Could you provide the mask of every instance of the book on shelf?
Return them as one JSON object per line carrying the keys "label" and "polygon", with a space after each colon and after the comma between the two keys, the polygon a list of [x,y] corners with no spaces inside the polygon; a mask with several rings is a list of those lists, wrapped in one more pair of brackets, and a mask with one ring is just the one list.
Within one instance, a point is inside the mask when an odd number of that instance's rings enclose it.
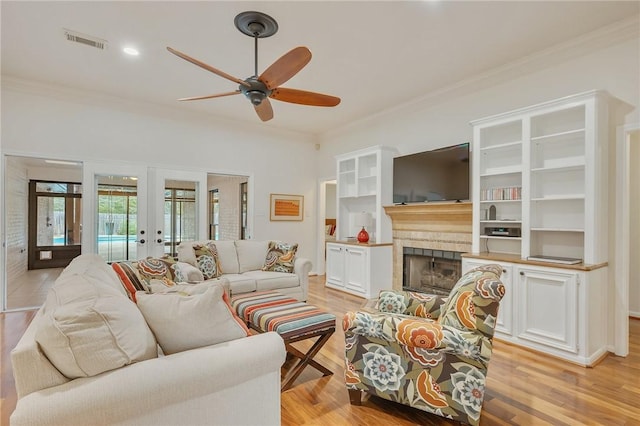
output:
{"label": "book on shelf", "polygon": [[578,264],[582,262],[582,259],[566,257],[551,256],[537,255],[532,256],[528,256],[527,260],[535,261],[539,261],[553,263],[572,265],[573,264]]}

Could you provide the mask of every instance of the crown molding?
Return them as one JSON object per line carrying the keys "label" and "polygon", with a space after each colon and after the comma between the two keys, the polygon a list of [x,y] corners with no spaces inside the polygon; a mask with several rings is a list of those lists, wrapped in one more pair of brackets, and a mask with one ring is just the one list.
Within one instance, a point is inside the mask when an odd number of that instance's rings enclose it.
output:
{"label": "crown molding", "polygon": [[640,39],[640,14],[638,14],[545,49],[472,77],[433,91],[396,106],[383,110],[327,132],[320,136],[323,141],[334,138],[342,134],[362,128],[370,127],[372,123],[378,123],[382,120],[398,115],[405,116],[415,112],[416,108],[429,108],[443,102],[448,101],[453,97],[463,96],[494,85],[548,68],[570,59],[582,56],[635,38]]}
{"label": "crown molding", "polygon": [[0,81],[2,92],[9,90],[22,93],[92,106],[100,107],[140,114],[156,116],[165,119],[190,121],[205,126],[211,126],[228,129],[229,131],[255,133],[276,138],[296,139],[302,142],[316,144],[318,139],[311,134],[232,119],[195,111],[148,102],[133,100],[103,93],[90,91],[38,81],[3,75]]}

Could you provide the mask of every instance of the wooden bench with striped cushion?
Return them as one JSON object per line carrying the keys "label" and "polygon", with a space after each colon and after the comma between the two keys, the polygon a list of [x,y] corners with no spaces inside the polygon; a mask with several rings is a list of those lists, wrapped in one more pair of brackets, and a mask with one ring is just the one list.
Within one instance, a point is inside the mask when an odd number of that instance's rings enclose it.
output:
{"label": "wooden bench with striped cushion", "polygon": [[[232,298],[232,305],[239,317],[244,319],[249,327],[258,332],[274,331],[281,335],[289,354],[298,358],[297,364],[292,368],[282,384],[282,391],[287,390],[301,373],[306,366],[310,365],[322,372],[325,376],[333,373],[313,359],[335,331],[336,321],[335,315],[321,310],[317,307],[284,295],[276,291],[259,292],[240,294]],[[299,351],[291,343],[315,337],[319,338],[306,353]]]}

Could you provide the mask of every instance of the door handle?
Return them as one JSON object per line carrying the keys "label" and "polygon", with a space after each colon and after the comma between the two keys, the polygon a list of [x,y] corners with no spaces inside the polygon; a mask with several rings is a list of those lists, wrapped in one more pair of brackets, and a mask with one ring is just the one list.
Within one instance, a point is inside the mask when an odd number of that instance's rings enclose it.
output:
{"label": "door handle", "polygon": [[156,240],[158,244],[160,244],[164,241],[163,240],[159,238],[159,239]]}
{"label": "door handle", "polygon": [[143,244],[146,242],[145,239],[142,239],[138,241],[138,243]]}

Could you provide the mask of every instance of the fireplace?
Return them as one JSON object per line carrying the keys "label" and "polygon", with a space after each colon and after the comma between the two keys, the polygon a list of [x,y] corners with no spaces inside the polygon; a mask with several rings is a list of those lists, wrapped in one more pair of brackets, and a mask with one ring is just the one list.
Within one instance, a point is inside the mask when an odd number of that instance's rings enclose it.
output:
{"label": "fireplace", "polygon": [[403,290],[416,291],[447,296],[460,277],[461,275],[461,252],[405,247],[403,249]]}

